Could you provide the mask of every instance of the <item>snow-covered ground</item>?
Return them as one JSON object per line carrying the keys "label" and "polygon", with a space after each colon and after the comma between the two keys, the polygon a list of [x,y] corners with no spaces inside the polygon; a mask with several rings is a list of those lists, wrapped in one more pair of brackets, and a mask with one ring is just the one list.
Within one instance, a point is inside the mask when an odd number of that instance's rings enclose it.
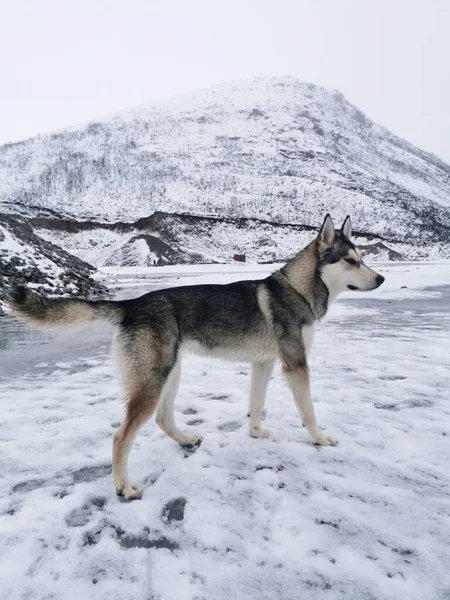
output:
{"label": "snow-covered ground", "polygon": [[[348,294],[335,304],[317,330],[311,357],[312,385],[319,424],[339,439],[338,447],[315,448],[304,431],[279,368],[270,382],[264,426],[272,429],[270,439],[256,440],[248,437],[246,413],[250,366],[189,357],[185,361],[176,419],[186,429],[204,433],[202,445],[193,452],[185,451],[150,422],[139,435],[130,457],[130,474],[146,487],[141,501],[123,503],[114,493],[110,471],[111,438],[122,417],[121,389],[107,351],[111,330],[103,326],[65,336],[32,332],[8,319],[0,320],[0,595],[5,599],[229,600],[307,600],[311,599],[374,600],[439,600],[450,597],[450,486],[448,470],[450,456],[449,351],[450,264],[377,266],[387,279],[383,287],[367,295]],[[262,277],[269,266],[221,266],[110,271],[103,275],[112,279],[122,297],[168,285]]]}

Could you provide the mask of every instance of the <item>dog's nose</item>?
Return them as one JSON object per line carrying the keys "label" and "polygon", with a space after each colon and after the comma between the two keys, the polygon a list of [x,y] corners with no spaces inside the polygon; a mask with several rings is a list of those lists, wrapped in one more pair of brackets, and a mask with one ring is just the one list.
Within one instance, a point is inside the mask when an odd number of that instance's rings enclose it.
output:
{"label": "dog's nose", "polygon": [[385,279],[382,275],[378,274],[377,273],[376,280],[377,287],[381,286]]}

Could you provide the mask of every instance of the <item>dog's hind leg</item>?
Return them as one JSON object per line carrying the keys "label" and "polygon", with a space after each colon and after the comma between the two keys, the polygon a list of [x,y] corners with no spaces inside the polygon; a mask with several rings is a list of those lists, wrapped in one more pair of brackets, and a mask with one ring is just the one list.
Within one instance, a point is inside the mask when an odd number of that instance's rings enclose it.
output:
{"label": "dog's hind leg", "polygon": [[274,361],[256,362],[252,363],[251,381],[249,411],[249,430],[250,436],[257,438],[269,437],[269,430],[261,428],[261,421],[268,384],[273,370]]}
{"label": "dog's hind leg", "polygon": [[136,387],[130,395],[126,410],[126,417],[122,424],[114,435],[113,444],[113,473],[115,488],[118,495],[122,495],[128,500],[139,497],[142,491],[139,485],[129,481],[127,467],[128,458],[130,450],[138,431],[142,426],[152,415],[158,403],[162,386],[154,386],[152,381],[148,381]]}
{"label": "dog's hind leg", "polygon": [[192,433],[186,433],[180,430],[175,423],[174,412],[174,404],[179,385],[181,369],[181,365],[178,361],[171,371],[164,386],[158,406],[155,420],[159,427],[170,437],[176,441],[182,446],[187,446],[192,447],[200,443],[202,439],[200,435]]}
{"label": "dog's hind leg", "polygon": [[138,485],[130,482],[128,478],[127,463],[130,450],[138,431],[152,415],[156,409],[165,383],[176,361],[177,347],[176,338],[173,332],[168,331],[165,339],[161,339],[161,334],[157,333],[149,328],[142,328],[135,330],[121,331],[115,341],[115,348],[125,387],[128,394],[128,400],[125,419],[115,434],[113,442],[113,474],[116,492],[129,500],[140,496],[141,489]]}

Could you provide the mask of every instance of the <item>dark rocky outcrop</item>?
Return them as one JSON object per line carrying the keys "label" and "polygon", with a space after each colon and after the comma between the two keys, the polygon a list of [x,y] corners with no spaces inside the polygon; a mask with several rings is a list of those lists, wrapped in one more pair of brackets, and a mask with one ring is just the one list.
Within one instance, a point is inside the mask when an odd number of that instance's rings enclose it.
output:
{"label": "dark rocky outcrop", "polygon": [[53,295],[64,295],[74,297],[94,297],[106,294],[107,290],[92,278],[95,268],[59,247],[39,237],[33,230],[30,224],[24,218],[0,213],[0,315],[8,290],[11,286],[31,284],[34,289]]}

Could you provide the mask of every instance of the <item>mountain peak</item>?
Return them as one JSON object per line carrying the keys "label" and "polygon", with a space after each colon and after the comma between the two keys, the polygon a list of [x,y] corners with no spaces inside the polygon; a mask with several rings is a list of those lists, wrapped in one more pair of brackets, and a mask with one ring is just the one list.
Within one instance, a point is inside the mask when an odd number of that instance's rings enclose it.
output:
{"label": "mountain peak", "polygon": [[0,208],[14,212],[27,207],[56,211],[65,217],[103,222],[132,222],[158,211],[228,217],[258,218],[277,223],[295,223],[314,226],[330,211],[340,220],[350,213],[359,229],[396,241],[427,240],[431,243],[447,243],[450,224],[450,167],[435,157],[414,147],[375,123],[340,93],[289,76],[249,78],[225,83],[118,113],[112,117],[0,148]]}

